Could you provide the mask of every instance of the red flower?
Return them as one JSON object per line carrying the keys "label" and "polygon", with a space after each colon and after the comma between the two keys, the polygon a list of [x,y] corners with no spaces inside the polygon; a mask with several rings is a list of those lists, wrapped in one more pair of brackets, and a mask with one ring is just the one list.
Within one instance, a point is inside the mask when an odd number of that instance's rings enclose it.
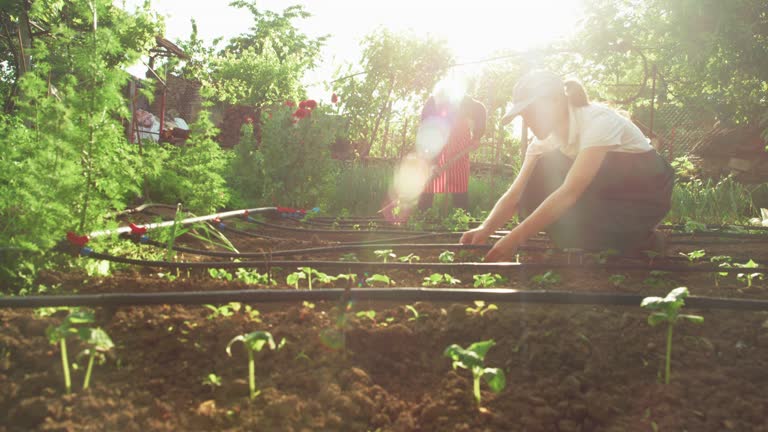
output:
{"label": "red flower", "polygon": [[285,106],[289,107],[293,107],[295,106],[295,102],[288,100],[286,100],[284,104]]}
{"label": "red flower", "polygon": [[250,116],[245,116],[244,121],[245,123],[249,124],[253,124],[254,121],[252,117]]}
{"label": "red flower", "polygon": [[331,101],[333,104],[337,104],[339,100],[339,96],[335,93],[333,93],[331,99]]}
{"label": "red flower", "polygon": [[310,99],[305,101],[304,100],[305,108],[312,110],[316,108],[317,106],[317,102],[314,100]]}
{"label": "red flower", "polygon": [[309,116],[311,114],[310,110],[304,107],[299,107],[293,114],[293,116],[299,119],[302,119]]}

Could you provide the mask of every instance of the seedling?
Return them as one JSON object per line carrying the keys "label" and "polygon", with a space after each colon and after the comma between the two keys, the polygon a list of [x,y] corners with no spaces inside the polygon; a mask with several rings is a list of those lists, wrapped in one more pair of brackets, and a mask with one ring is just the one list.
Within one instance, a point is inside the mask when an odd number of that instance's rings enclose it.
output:
{"label": "seedling", "polygon": [[394,254],[392,249],[384,249],[382,250],[376,250],[375,249],[374,254],[377,258],[382,259],[384,263],[387,263],[389,258],[395,259],[398,255]]}
{"label": "seedling", "polygon": [[444,263],[453,263],[455,259],[455,254],[453,251],[449,251],[445,250],[447,251],[442,252],[438,257],[439,262]]}
{"label": "seedling", "polygon": [[240,307],[240,303],[235,302],[231,302],[225,305],[218,306],[207,304],[203,306],[213,312],[207,316],[207,320],[213,320],[220,317],[225,317],[223,318],[231,317]]}
{"label": "seedling", "polygon": [[695,250],[688,253],[686,253],[680,252],[679,255],[686,257],[691,263],[695,262],[699,260],[705,256],[706,254],[705,250],[701,249],[702,250]]}
{"label": "seedling", "polygon": [[340,261],[349,262],[358,262],[359,260],[356,254],[354,253],[345,253],[340,257]]}
{"label": "seedling", "polygon": [[608,277],[609,281],[613,286],[618,288],[619,287],[623,284],[626,279],[626,276],[621,274],[615,274]]}
{"label": "seedling", "polygon": [[207,386],[209,386],[212,390],[216,388],[217,387],[221,387],[222,383],[222,378],[214,373],[210,373],[205,377],[204,377],[202,381],[202,385]]}
{"label": "seedling", "polygon": [[[744,273],[737,273],[737,279],[742,282],[746,283],[746,288],[751,288],[754,279],[763,279],[764,274],[759,272],[753,272],[751,273],[748,272]],[[751,259],[746,263],[743,264],[735,263],[732,265],[737,268],[752,269],[758,268],[758,264]]]}
{"label": "seedling", "polygon": [[236,271],[236,275],[237,279],[247,284],[275,285],[277,283],[271,279],[268,273],[261,274],[254,270],[250,270],[241,268]]}
{"label": "seedling", "polygon": [[538,275],[532,277],[531,281],[538,285],[542,287],[554,285],[560,283],[561,280],[561,276],[555,272],[550,270],[542,274]]}
{"label": "seedling", "polygon": [[649,261],[649,266],[652,265],[655,258],[661,255],[662,254],[657,251],[651,250],[646,250],[642,252],[648,257]]}
{"label": "seedling", "polygon": [[452,362],[452,366],[454,370],[458,367],[471,370],[473,377],[473,393],[479,408],[481,403],[480,380],[483,378],[491,390],[496,393],[500,392],[505,388],[506,382],[505,376],[503,370],[496,368],[486,368],[483,364],[485,356],[490,348],[496,344],[493,340],[485,340],[487,341],[475,342],[465,349],[456,344],[452,344],[445,349],[444,356],[451,358]]}
{"label": "seedling", "polygon": [[661,288],[669,286],[672,282],[664,277],[669,273],[667,272],[658,270],[650,271],[650,276],[643,280],[643,284],[647,285],[654,288]]}
{"label": "seedling", "polygon": [[366,311],[360,311],[356,313],[356,317],[359,318],[367,318],[373,322],[375,325],[376,321],[376,312],[373,310],[368,310]]}
{"label": "seedling", "polygon": [[73,310],[67,316],[59,326],[49,326],[45,332],[51,344],[59,344],[60,348],[62,365],[65,383],[65,388],[66,394],[71,394],[71,382],[68,357],[66,340],[69,336],[78,334],[82,331],[88,331],[84,328],[77,328],[76,325],[94,323],[94,316],[92,312]]}
{"label": "seedling", "polygon": [[402,256],[397,259],[401,262],[403,262],[412,263],[418,261],[420,261],[420,257],[412,253],[411,253],[406,256]]}
{"label": "seedling", "polygon": [[614,249],[607,249],[593,254],[586,254],[591,257],[594,258],[595,262],[599,264],[606,264],[611,256],[619,255],[619,251]]}
{"label": "seedling", "polygon": [[502,283],[503,283],[507,280],[498,274],[485,273],[487,274],[473,275],[474,282],[473,286],[476,288],[490,288]]}
{"label": "seedling", "polygon": [[209,275],[214,279],[231,281],[233,280],[233,276],[231,273],[224,269],[209,268],[208,271]]}
{"label": "seedling", "polygon": [[438,286],[444,284],[454,285],[462,282],[449,274],[433,273],[429,277],[425,277],[423,281],[425,286]]}
{"label": "seedling", "polygon": [[89,348],[82,352],[89,357],[85,378],[84,377],[83,390],[87,389],[89,386],[94,360],[98,356],[101,364],[103,364],[105,358],[103,354],[114,347],[114,344],[108,334],[102,328],[83,328],[79,330],[79,335],[89,347]]}
{"label": "seedling", "polygon": [[[731,261],[732,263],[732,257],[719,255],[720,256],[714,256],[710,258],[710,262],[715,263],[719,263],[717,267],[726,268],[732,268]],[[719,287],[719,280],[721,277],[725,277],[729,274],[726,272],[719,272],[714,274],[715,283],[716,287]]]}
{"label": "seedling", "polygon": [[408,321],[417,321],[421,316],[417,309],[412,305],[405,305],[405,309],[411,313],[412,315],[413,316],[408,319]]}
{"label": "seedling", "polygon": [[290,274],[286,277],[286,282],[288,285],[292,285],[297,291],[299,288],[299,280],[308,278],[307,277],[307,276],[304,272],[300,271],[298,272],[294,272]]}
{"label": "seedling", "polygon": [[475,306],[474,308],[470,307],[465,308],[468,315],[483,316],[488,312],[498,310],[498,307],[494,304],[490,304],[486,305],[484,301],[477,300],[473,302]]}
{"label": "seedling", "polygon": [[665,383],[669,385],[670,379],[670,374],[673,328],[679,319],[685,319],[695,323],[702,323],[704,319],[703,316],[682,314],[679,313],[682,306],[684,306],[684,298],[688,296],[690,291],[685,287],[674,288],[665,298],[657,297],[647,297],[642,300],[641,307],[647,308],[654,311],[648,317],[648,322],[651,326],[655,326],[660,323],[667,322],[667,339],[665,365]]}
{"label": "seedling", "polygon": [[280,349],[285,343],[285,339],[282,339],[279,345],[275,344],[273,337],[270,332],[262,331],[256,331],[248,334],[239,335],[230,340],[226,347],[227,354],[231,357],[231,346],[236,342],[242,342],[246,348],[248,356],[249,382],[250,398],[255,399],[261,392],[256,390],[255,381],[255,365],[253,353],[261,351],[265,346],[272,350]]}
{"label": "seedling", "polygon": [[387,286],[394,285],[395,281],[390,278],[389,276],[381,274],[375,274],[365,279],[366,283],[372,286],[376,283],[384,284]]}

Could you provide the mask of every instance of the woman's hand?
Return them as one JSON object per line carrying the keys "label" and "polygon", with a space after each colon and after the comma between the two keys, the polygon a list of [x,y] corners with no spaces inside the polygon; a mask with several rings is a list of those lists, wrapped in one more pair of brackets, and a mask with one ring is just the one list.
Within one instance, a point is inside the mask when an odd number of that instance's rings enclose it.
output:
{"label": "woman's hand", "polygon": [[520,231],[514,228],[510,233],[501,238],[491,249],[485,256],[485,262],[495,262],[512,261],[518,249],[526,239],[521,237],[518,233]]}
{"label": "woman's hand", "polygon": [[462,236],[460,240],[460,244],[476,245],[480,245],[485,243],[488,238],[493,232],[482,226],[473,229],[465,232]]}

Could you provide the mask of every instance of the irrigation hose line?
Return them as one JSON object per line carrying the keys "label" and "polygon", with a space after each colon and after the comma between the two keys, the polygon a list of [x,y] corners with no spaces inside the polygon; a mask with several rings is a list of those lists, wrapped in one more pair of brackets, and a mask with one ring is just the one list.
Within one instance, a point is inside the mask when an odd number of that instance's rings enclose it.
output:
{"label": "irrigation hose line", "polygon": [[[243,252],[213,251],[197,249],[174,245],[173,249],[179,252],[195,255],[225,258],[268,258],[315,254],[335,253],[365,250],[391,249],[394,251],[403,249],[410,250],[440,249],[445,250],[483,250],[490,249],[492,245],[488,244],[478,245],[468,245],[456,243],[404,243],[382,244],[351,244],[344,243],[332,246],[285,250],[275,250],[268,252]],[[518,250],[523,251],[544,253],[548,251],[559,251],[565,254],[573,254],[573,259],[578,260],[583,257],[598,256],[600,251],[578,250],[571,251],[561,250],[539,246],[527,246],[523,245]],[[681,255],[663,257],[658,257],[657,260],[664,261],[690,262],[689,258]],[[756,259],[745,257],[730,257],[733,262],[746,262],[751,259],[758,264],[768,264],[768,260]],[[164,249],[168,246],[166,244],[148,239],[141,242],[144,244]],[[613,255],[617,258],[635,259],[639,257]]]}
{"label": "irrigation hose line", "polygon": [[[413,302],[418,301],[441,302],[470,302],[479,300],[496,303],[527,303],[573,305],[639,306],[645,296],[637,294],[557,291],[527,291],[511,289],[451,289],[429,288],[381,288],[347,289],[333,288],[310,290],[245,290],[142,293],[118,293],[40,296],[0,297],[0,308],[28,308],[74,306],[106,307],[164,305],[184,305],[225,304],[229,302],[254,303],[296,302],[303,301],[337,301],[344,299],[359,301],[390,301]],[[708,309],[721,309],[747,311],[768,311],[768,300],[737,299],[692,296],[685,299],[687,308]]]}
{"label": "irrigation hose line", "polygon": [[596,270],[627,271],[660,271],[690,273],[751,273],[766,272],[764,268],[723,268],[711,265],[701,266],[679,266],[658,264],[644,265],[625,263],[598,264],[562,263],[516,263],[512,262],[498,263],[438,263],[370,262],[314,261],[297,260],[251,261],[175,262],[140,260],[99,253],[87,250],[82,254],[90,258],[120,263],[151,267],[177,269],[210,268],[228,269],[247,268],[270,269],[275,267],[290,268],[311,267],[317,269],[365,270],[426,269],[439,271],[446,273],[457,270],[472,270],[483,273],[494,271],[516,270],[521,271],[529,270],[540,271],[545,270],[574,268]]}
{"label": "irrigation hose line", "polygon": [[[247,209],[225,212],[202,216],[187,218],[178,222],[174,221],[168,221],[157,223],[138,225],[139,228],[145,228],[149,230],[164,227],[176,225],[185,225],[213,220],[217,218],[222,219],[249,214],[254,214],[277,211],[277,207],[266,207],[260,208]],[[116,234],[131,233],[131,227],[120,227],[120,228],[109,230],[111,229],[96,231],[88,234],[88,238],[92,238]]]}

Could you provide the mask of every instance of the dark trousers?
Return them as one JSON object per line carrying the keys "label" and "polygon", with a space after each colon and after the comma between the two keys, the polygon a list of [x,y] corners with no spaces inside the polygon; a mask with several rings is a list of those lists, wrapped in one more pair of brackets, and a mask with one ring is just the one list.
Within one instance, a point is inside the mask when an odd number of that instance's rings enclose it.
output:
{"label": "dark trousers", "polygon": [[[451,193],[452,197],[452,208],[461,208],[465,210],[469,210],[469,201],[468,192],[462,193]],[[427,210],[432,207],[434,199],[435,194],[429,193],[422,193],[420,197],[419,196],[418,208],[423,211]]]}
{"label": "dark trousers", "polygon": [[[674,172],[670,165],[654,151],[643,153],[609,152],[594,179],[576,203],[562,215],[560,219],[545,229],[557,247],[599,250],[614,249],[621,251],[634,250],[648,240],[651,232],[666,215],[670,209],[672,188],[674,183]],[[528,216],[553,192],[562,185],[574,161],[556,149],[542,155],[539,159],[521,197],[519,208],[521,220]]]}

